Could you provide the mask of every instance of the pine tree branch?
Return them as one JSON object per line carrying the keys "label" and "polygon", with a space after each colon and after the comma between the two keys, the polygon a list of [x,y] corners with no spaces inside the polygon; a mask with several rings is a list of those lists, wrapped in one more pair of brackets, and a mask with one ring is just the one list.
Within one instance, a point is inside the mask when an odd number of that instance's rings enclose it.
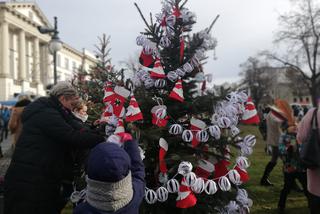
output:
{"label": "pine tree branch", "polygon": [[142,13],[141,9],[139,7],[136,2],[134,4],[138,11],[145,24],[150,31],[152,31],[152,30],[146,20],[143,14]]}
{"label": "pine tree branch", "polygon": [[181,4],[180,8],[181,10],[184,6],[188,1],[189,0],[185,0],[183,4],[182,2],[182,6]]}
{"label": "pine tree branch", "polygon": [[216,17],[211,24],[207,31],[207,33],[211,33],[210,32],[213,26],[219,17],[221,15],[217,15]]}

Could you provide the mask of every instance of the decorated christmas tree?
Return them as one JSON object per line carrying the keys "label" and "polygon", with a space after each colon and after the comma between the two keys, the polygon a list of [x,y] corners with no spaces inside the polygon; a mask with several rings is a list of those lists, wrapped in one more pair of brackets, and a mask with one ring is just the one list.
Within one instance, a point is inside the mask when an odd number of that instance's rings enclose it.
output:
{"label": "decorated christmas tree", "polygon": [[[205,52],[215,50],[217,41],[210,35],[218,16],[209,24],[207,28],[197,33],[191,33],[196,20],[195,14],[188,10],[186,6],[187,0],[164,0],[161,11],[154,20],[151,14],[149,23],[136,3],[135,5],[146,26],[145,32],[137,37],[137,45],[141,47],[141,53],[139,57],[140,69],[133,77],[124,82],[123,72],[118,73],[107,63],[103,65],[103,59],[91,72],[83,74],[91,77],[86,80],[79,79],[79,89],[83,91],[88,100],[95,104],[100,114],[100,121],[106,125],[106,134],[113,136],[118,136],[121,141],[125,141],[129,133],[138,140],[141,148],[141,155],[144,159],[146,174],[146,185],[145,200],[141,206],[140,213],[248,213],[252,202],[246,191],[240,186],[249,180],[249,176],[246,170],[249,166],[248,158],[256,141],[255,137],[251,135],[240,137],[240,131],[237,126],[243,115],[248,114],[246,110],[247,95],[241,91],[231,92],[226,97],[218,98],[206,90],[206,83],[211,79],[211,75],[204,75],[203,64],[207,58]],[[252,115],[252,108],[247,108]]]}

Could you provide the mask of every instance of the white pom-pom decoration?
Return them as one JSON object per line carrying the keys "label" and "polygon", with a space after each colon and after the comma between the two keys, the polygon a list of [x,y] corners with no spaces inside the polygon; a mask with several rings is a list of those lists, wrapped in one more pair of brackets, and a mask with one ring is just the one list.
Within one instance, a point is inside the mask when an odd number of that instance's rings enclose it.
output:
{"label": "white pom-pom decoration", "polygon": [[175,179],[170,179],[167,183],[167,189],[169,193],[177,193],[179,189],[180,186],[178,181]]}
{"label": "white pom-pom decoration", "polygon": [[208,131],[202,130],[200,131],[198,131],[196,135],[196,139],[200,142],[207,142],[209,138],[209,136],[207,132]]}
{"label": "white pom-pom decoration", "polygon": [[205,191],[208,195],[212,195],[216,193],[217,191],[217,187],[216,183],[212,180],[207,180],[205,187]]}
{"label": "white pom-pom decoration", "polygon": [[237,136],[240,132],[240,129],[235,126],[232,126],[231,129],[231,133],[232,137],[233,137]]}
{"label": "white pom-pom decoration", "polygon": [[211,122],[212,124],[217,125],[218,123],[218,121],[220,117],[219,115],[215,113],[215,114],[212,115]]}
{"label": "white pom-pom decoration", "polygon": [[220,126],[214,125],[208,127],[210,135],[215,139],[217,140],[220,139],[221,135],[221,131],[219,127]]}
{"label": "white pom-pom decoration", "polygon": [[154,80],[150,78],[146,79],[144,82],[144,86],[148,89],[152,88],[154,85]]}
{"label": "white pom-pom decoration", "polygon": [[184,176],[191,172],[193,167],[191,163],[187,161],[184,161],[180,163],[178,169],[178,173]]}
{"label": "white pom-pom decoration", "polygon": [[226,176],[224,176],[220,178],[218,182],[218,184],[221,190],[224,191],[229,191],[231,189],[231,185],[230,182]]}
{"label": "white pom-pom decoration", "polygon": [[160,45],[163,47],[169,47],[171,44],[171,42],[169,38],[165,36],[163,36],[160,40]]}
{"label": "white pom-pom decoration", "polygon": [[229,118],[225,117],[222,117],[218,119],[218,126],[221,128],[228,128],[231,124],[231,122]]}
{"label": "white pom-pom decoration", "polygon": [[187,186],[191,186],[195,184],[197,177],[195,174],[196,173],[190,172],[189,173],[185,175],[185,181]]}
{"label": "white pom-pom decoration", "polygon": [[156,117],[162,119],[164,119],[167,115],[166,107],[164,106],[160,106],[155,112]]}
{"label": "white pom-pom decoration", "polygon": [[248,135],[246,136],[245,136],[243,140],[244,144],[250,147],[253,147],[256,143],[256,137],[253,135]]}
{"label": "white pom-pom decoration", "polygon": [[239,206],[236,202],[237,201],[230,201],[228,205],[226,207],[228,213],[238,213],[240,207]]}
{"label": "white pom-pom decoration", "polygon": [[240,100],[242,103],[247,101],[248,99],[248,95],[243,91],[242,91],[238,93],[238,95],[240,99]]}
{"label": "white pom-pom decoration", "polygon": [[253,151],[252,147],[249,147],[245,145],[243,145],[242,147],[241,145],[240,153],[241,155],[246,156],[250,156],[253,152]]}
{"label": "white pom-pom decoration", "polygon": [[164,187],[159,187],[156,192],[157,194],[157,200],[161,202],[165,202],[168,198],[168,190]]}
{"label": "white pom-pom decoration", "polygon": [[238,158],[237,156],[236,162],[238,167],[242,169],[247,169],[250,165],[250,163],[247,157],[239,156]]}
{"label": "white pom-pom decoration", "polygon": [[233,184],[237,185],[241,184],[240,175],[238,172],[239,171],[234,170],[230,170],[228,175],[229,179]]}
{"label": "white pom-pom decoration", "polygon": [[169,71],[167,75],[167,77],[171,82],[175,82],[178,78],[179,77],[177,73],[175,72],[177,71]]}
{"label": "white pom-pom decoration", "polygon": [[191,73],[193,71],[194,67],[189,63],[185,63],[183,66],[183,70],[187,73]]}
{"label": "white pom-pom decoration", "polygon": [[157,200],[157,194],[154,190],[150,189],[148,189],[145,194],[145,199],[148,204],[154,204]]}
{"label": "white pom-pom decoration", "polygon": [[186,73],[183,69],[179,68],[176,70],[176,73],[181,77],[185,76],[185,72]]}
{"label": "white pom-pom decoration", "polygon": [[166,85],[166,80],[162,79],[157,79],[154,83],[156,88],[164,88]]}
{"label": "white pom-pom decoration", "polygon": [[182,138],[184,142],[191,142],[193,139],[193,134],[191,130],[184,130],[182,134]]}
{"label": "white pom-pom decoration", "polygon": [[201,178],[197,178],[195,182],[191,187],[191,188],[194,193],[199,194],[203,192],[205,188],[205,183],[203,179]]}
{"label": "white pom-pom decoration", "polygon": [[179,124],[174,124],[172,125],[171,125],[169,129],[169,133],[175,135],[181,134],[183,131],[183,127]]}
{"label": "white pom-pom decoration", "polygon": [[138,46],[141,46],[145,43],[146,37],[142,35],[141,35],[136,38],[136,42]]}

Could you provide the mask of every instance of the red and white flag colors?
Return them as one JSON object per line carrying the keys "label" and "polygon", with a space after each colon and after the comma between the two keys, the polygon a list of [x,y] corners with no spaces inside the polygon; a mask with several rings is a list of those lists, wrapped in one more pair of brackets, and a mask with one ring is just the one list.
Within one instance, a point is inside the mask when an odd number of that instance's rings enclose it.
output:
{"label": "red and white flag colors", "polygon": [[111,104],[113,108],[113,114],[117,116],[118,117],[123,117],[125,112],[124,105],[124,104],[126,100],[130,94],[130,91],[126,89],[123,87],[119,86],[115,86],[114,91],[115,93],[112,100],[111,99]]}
{"label": "red and white flag colors", "polygon": [[103,101],[104,103],[112,101],[114,96],[114,92],[112,87],[112,83],[110,82],[106,82],[104,89],[104,96]]}
{"label": "red and white flag colors", "polygon": [[198,177],[207,178],[209,177],[214,170],[215,169],[213,164],[206,160],[202,159],[198,161],[198,165],[196,169],[195,168],[195,173]]}
{"label": "red and white flag colors", "polygon": [[247,101],[245,106],[245,110],[242,116],[242,123],[245,124],[259,124],[260,120],[256,109],[251,97],[249,97]]}
{"label": "red and white flag colors", "polygon": [[187,185],[186,180],[184,177],[181,182],[181,184],[179,188],[177,200],[176,198],[176,207],[181,208],[189,208],[195,206],[197,202],[197,199],[194,194],[191,190],[191,188]]}
{"label": "red and white flag colors", "polygon": [[[190,121],[190,130],[192,130],[193,134],[193,136],[196,136],[196,133],[201,130],[204,130],[206,127],[206,123],[204,121],[197,119],[193,117],[192,117]],[[198,146],[199,142],[196,137],[193,137],[192,142],[192,147],[194,148]]]}
{"label": "red and white flag colors", "polygon": [[128,107],[127,110],[126,116],[125,120],[128,122],[132,122],[140,120],[143,120],[143,116],[138,104],[134,96],[131,96],[130,102]]}
{"label": "red and white flag colors", "polygon": [[163,138],[160,138],[159,141],[160,150],[159,151],[159,161],[160,171],[164,174],[166,174],[168,170],[166,165],[165,158],[166,154],[168,150],[168,145],[167,141]]}
{"label": "red and white flag colors", "polygon": [[182,81],[180,78],[176,83],[173,89],[169,95],[169,97],[178,101],[183,102],[184,102],[184,97],[183,92]]}
{"label": "red and white flag colors", "polygon": [[154,59],[152,55],[153,54],[146,54],[144,50],[143,49],[140,55],[139,60],[140,64],[146,67],[152,68],[154,64]]}
{"label": "red and white flag colors", "polygon": [[162,66],[159,58],[157,58],[155,62],[154,66],[150,73],[150,77],[153,78],[165,78],[166,76]]}

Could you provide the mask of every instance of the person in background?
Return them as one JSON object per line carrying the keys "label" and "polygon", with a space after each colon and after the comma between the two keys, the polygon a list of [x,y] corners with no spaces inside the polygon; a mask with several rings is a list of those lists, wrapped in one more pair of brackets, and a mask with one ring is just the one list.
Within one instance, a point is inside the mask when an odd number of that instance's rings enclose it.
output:
{"label": "person in background", "polygon": [[283,102],[279,100],[277,100],[274,106],[270,106],[270,111],[267,116],[266,118],[267,134],[266,142],[267,144],[267,148],[271,147],[271,159],[265,168],[264,173],[260,181],[260,184],[264,186],[271,186],[273,185],[269,180],[268,178],[274,167],[276,166],[278,157],[278,146],[279,140],[281,133],[281,124],[286,120],[285,113],[281,108],[280,110],[280,102]]}
{"label": "person in background", "polygon": [[10,131],[13,135],[13,142],[12,144],[13,148],[14,148],[18,139],[20,135],[22,130],[22,126],[21,117],[23,111],[26,106],[31,103],[31,100],[27,97],[21,97],[19,101],[17,102],[13,108],[12,113],[9,120],[8,126]]}
{"label": "person in background", "polygon": [[73,211],[74,214],[107,214],[111,213],[116,214],[138,214],[140,205],[143,199],[145,190],[145,178],[144,166],[140,154],[137,141],[135,140],[130,140],[120,143],[119,136],[111,135],[106,142],[98,145],[91,151],[88,160],[87,188],[86,195],[86,202],[80,203]]}
{"label": "person in background", "polygon": [[[309,205],[310,213],[313,214],[318,214],[320,211],[320,168],[317,168],[313,169],[307,169],[307,178],[309,197]],[[302,119],[298,126],[298,130],[297,137],[298,141],[303,144],[304,143],[308,140],[311,132],[311,124],[313,116],[315,112],[319,123],[320,119],[320,111],[315,108],[311,108]],[[318,132],[320,135],[320,125],[319,128]]]}
{"label": "person in background", "polygon": [[0,115],[0,158],[4,157],[3,156],[3,152],[2,149],[1,144],[3,141],[3,137],[4,125],[4,121],[1,114]]}
{"label": "person in background", "polygon": [[5,176],[4,187],[4,213],[9,214],[59,214],[64,203],[61,193],[61,184],[63,177],[63,170],[67,160],[65,158],[70,149],[77,148],[91,148],[100,143],[105,141],[105,137],[100,135],[94,134],[88,131],[80,131],[72,126],[72,115],[71,111],[79,99],[78,93],[69,82],[60,82],[54,86],[50,92],[50,97],[42,97],[31,103],[24,109],[21,119],[23,126],[21,134],[17,142],[12,158],[11,162]]}
{"label": "person in background", "polygon": [[308,198],[307,184],[307,180],[306,169],[302,165],[299,155],[300,147],[296,140],[296,136],[297,128],[295,124],[289,127],[285,124],[283,128],[284,130],[283,134],[280,136],[279,147],[279,155],[283,162],[284,185],[283,186],[278,203],[278,210],[279,214],[285,213],[285,209],[286,201],[288,195],[290,191],[294,189],[296,184],[295,179],[299,181],[302,187],[304,194]]}
{"label": "person in background", "polygon": [[4,122],[4,127],[1,138],[3,139],[7,139],[8,137],[9,128],[8,130],[8,124],[10,117],[10,109],[6,106],[2,106],[1,109],[0,114],[1,112],[1,116]]}

